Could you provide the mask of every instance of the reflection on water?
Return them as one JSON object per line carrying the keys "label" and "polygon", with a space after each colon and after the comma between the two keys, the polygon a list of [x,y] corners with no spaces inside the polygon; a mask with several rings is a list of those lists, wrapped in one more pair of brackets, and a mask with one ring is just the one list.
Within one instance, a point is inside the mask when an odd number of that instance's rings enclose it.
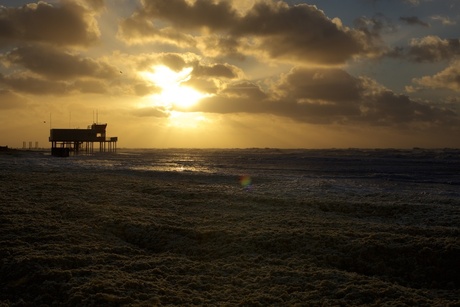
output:
{"label": "reflection on water", "polygon": [[161,162],[148,165],[142,165],[134,166],[130,168],[131,170],[142,171],[146,171],[177,172],[191,172],[210,173],[214,171],[207,167],[201,165],[190,163],[185,163],[177,162],[179,163],[167,162]]}
{"label": "reflection on water", "polygon": [[121,150],[117,153],[74,156],[67,158],[58,158],[47,155],[25,155],[20,158],[5,156],[0,156],[0,166],[1,170],[18,169],[50,172],[60,170],[75,172],[86,170],[91,172],[110,171],[120,171],[124,173],[149,172],[177,173],[185,176],[192,175],[202,175],[199,180],[207,180],[211,185],[218,181],[223,184],[234,185],[252,192],[279,195],[294,195],[306,198],[316,195],[343,198],[373,196],[379,195],[386,197],[398,195],[405,199],[421,197],[438,201],[440,196],[448,202],[453,197],[460,197],[458,186],[460,185],[460,151],[455,149],[427,150],[418,149],[408,150],[361,150],[357,149],[341,150],[294,150],[260,149],[147,149],[145,150]]}
{"label": "reflection on water", "polygon": [[159,150],[149,154],[142,155],[142,159],[128,168],[132,170],[145,171],[177,172],[188,172],[211,173],[215,172],[216,170],[210,166],[210,161],[207,162],[206,155],[192,154],[188,152],[178,151],[180,152],[175,152]]}
{"label": "reflection on water", "polygon": [[31,159],[30,163],[48,164],[52,167],[105,169],[118,170],[177,172],[185,172],[233,175],[264,176],[289,179],[305,179],[309,178],[324,179],[354,179],[358,178],[371,180],[402,181],[414,182],[421,181],[442,181],[446,180],[458,182],[458,175],[455,169],[458,165],[460,156],[458,150],[418,150],[288,150],[264,149],[248,149],[244,150],[232,149],[221,150],[215,149],[147,149],[145,150],[126,150],[113,154],[97,154],[89,156],[76,156],[63,159],[47,156],[42,159]]}

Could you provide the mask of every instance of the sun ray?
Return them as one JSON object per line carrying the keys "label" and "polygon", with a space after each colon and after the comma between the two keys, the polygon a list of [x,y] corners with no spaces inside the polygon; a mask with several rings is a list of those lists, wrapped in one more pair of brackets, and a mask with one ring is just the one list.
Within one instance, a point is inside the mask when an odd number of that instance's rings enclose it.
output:
{"label": "sun ray", "polygon": [[203,124],[204,124],[210,121],[203,115],[204,114],[193,112],[184,112],[172,111],[169,118],[169,126],[173,127],[186,129],[191,128],[198,128]]}

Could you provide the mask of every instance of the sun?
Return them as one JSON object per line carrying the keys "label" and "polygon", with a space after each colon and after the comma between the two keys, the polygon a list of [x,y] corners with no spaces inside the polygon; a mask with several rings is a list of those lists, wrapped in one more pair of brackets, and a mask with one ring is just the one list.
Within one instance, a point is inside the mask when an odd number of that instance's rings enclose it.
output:
{"label": "sun", "polygon": [[193,68],[187,67],[178,72],[176,72],[165,66],[160,65],[152,67],[152,71],[146,71],[139,73],[142,77],[151,82],[157,87],[161,88],[161,92],[152,96],[153,103],[158,106],[162,106],[168,109],[187,109],[197,104],[199,100],[210,95],[202,93],[191,87],[182,84],[190,80]]}

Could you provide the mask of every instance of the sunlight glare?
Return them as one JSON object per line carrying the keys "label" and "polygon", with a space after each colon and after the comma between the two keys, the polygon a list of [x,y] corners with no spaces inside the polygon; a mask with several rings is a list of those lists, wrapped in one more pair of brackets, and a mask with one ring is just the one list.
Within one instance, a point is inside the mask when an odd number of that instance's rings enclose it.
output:
{"label": "sunlight glare", "polygon": [[153,72],[140,72],[141,76],[155,84],[157,86],[161,88],[161,93],[152,96],[155,105],[160,105],[172,109],[175,107],[181,109],[186,109],[197,104],[199,100],[210,95],[202,93],[191,87],[182,85],[182,83],[189,81],[191,77],[192,67],[185,68],[178,72],[172,70],[165,66],[153,66]]}
{"label": "sunlight glare", "polygon": [[172,111],[169,118],[170,125],[171,127],[184,128],[198,128],[202,123],[210,121],[207,118],[200,113],[194,113],[182,112]]}

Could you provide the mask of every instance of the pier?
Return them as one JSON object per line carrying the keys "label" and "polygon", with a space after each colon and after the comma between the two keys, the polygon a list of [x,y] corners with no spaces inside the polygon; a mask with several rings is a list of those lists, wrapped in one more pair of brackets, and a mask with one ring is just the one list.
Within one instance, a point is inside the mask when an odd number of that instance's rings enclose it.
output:
{"label": "pier", "polygon": [[77,154],[82,153],[90,154],[94,152],[95,144],[99,143],[99,152],[116,152],[118,137],[106,137],[106,131],[107,123],[102,124],[94,123],[86,129],[50,129],[50,135],[49,140],[51,143],[51,152],[53,156],[69,156],[70,152]]}

